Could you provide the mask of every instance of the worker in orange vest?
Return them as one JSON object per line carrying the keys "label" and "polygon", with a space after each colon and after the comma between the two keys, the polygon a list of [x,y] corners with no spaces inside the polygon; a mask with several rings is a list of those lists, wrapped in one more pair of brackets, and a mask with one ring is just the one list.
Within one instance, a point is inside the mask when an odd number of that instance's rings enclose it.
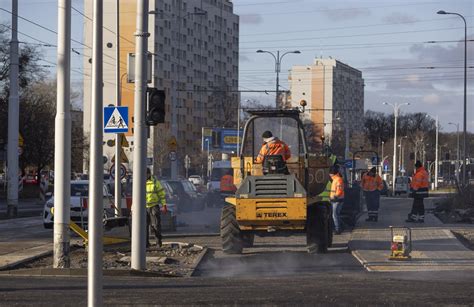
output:
{"label": "worker in orange vest", "polygon": [[332,213],[334,222],[335,230],[335,234],[341,234],[342,230],[341,227],[340,212],[341,212],[344,200],[344,182],[342,177],[339,171],[339,167],[336,165],[331,168],[330,173],[330,177],[332,181],[330,193],[330,200],[332,207]]}
{"label": "worker in orange vest", "polygon": [[406,222],[413,222],[424,223],[424,212],[425,214],[424,205],[424,198],[428,197],[429,177],[427,172],[420,161],[416,161],[415,166],[415,173],[411,181],[410,187],[412,191],[413,201],[412,209],[410,213]]}
{"label": "worker in orange vest", "polygon": [[261,148],[256,160],[257,163],[262,163],[265,156],[272,155],[281,155],[286,162],[291,156],[291,152],[287,144],[277,138],[273,135],[271,131],[265,131],[262,135],[263,141],[264,141]]}
{"label": "worker in orange vest", "polygon": [[361,184],[364,195],[366,200],[368,213],[368,217],[365,221],[369,221],[378,222],[378,212],[380,204],[380,192],[383,188],[383,183],[381,178],[376,172],[376,167],[372,167],[368,172],[363,175]]}
{"label": "worker in orange vest", "polygon": [[233,176],[231,175],[231,171],[230,171],[221,177],[220,184],[220,188],[221,192],[226,193],[235,193],[235,192],[237,189],[233,182]]}

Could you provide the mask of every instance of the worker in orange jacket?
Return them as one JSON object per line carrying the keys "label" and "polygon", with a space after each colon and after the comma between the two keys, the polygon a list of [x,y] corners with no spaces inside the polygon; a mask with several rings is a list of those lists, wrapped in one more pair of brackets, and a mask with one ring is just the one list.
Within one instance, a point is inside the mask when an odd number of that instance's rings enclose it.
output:
{"label": "worker in orange jacket", "polygon": [[287,144],[277,138],[273,135],[271,131],[265,131],[262,136],[264,142],[257,157],[256,162],[261,164],[263,161],[265,156],[272,155],[281,155],[286,162],[291,156],[291,152]]}
{"label": "worker in orange jacket", "polygon": [[332,208],[332,212],[335,230],[335,234],[340,234],[342,231],[340,216],[340,212],[341,212],[344,200],[344,182],[342,177],[339,171],[339,167],[336,165],[331,168],[330,173],[330,177],[332,182],[331,186],[330,195],[329,195]]}
{"label": "worker in orange jacket", "polygon": [[381,178],[376,172],[376,167],[372,167],[367,173],[363,175],[361,184],[364,195],[366,200],[368,213],[368,217],[365,221],[369,221],[378,222],[378,212],[380,204],[380,192],[383,188],[383,183]]}
{"label": "worker in orange jacket", "polygon": [[414,199],[411,211],[406,222],[413,222],[424,223],[424,215],[425,211],[424,206],[424,198],[428,197],[429,181],[429,176],[427,172],[420,161],[416,161],[415,166],[415,173],[411,181],[410,187],[412,191],[412,195]]}
{"label": "worker in orange jacket", "polygon": [[233,177],[230,172],[221,177],[220,186],[221,193],[229,194],[231,193],[235,193],[235,192],[237,189],[233,182]]}

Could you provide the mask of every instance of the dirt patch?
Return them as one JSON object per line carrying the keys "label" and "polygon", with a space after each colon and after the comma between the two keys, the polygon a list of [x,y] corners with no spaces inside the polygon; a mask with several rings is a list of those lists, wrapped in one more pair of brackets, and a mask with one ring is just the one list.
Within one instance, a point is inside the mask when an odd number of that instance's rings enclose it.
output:
{"label": "dirt patch", "polygon": [[474,229],[468,229],[464,230],[453,230],[452,232],[461,243],[465,246],[471,250],[474,250]]}
{"label": "dirt patch", "polygon": [[[173,242],[167,242],[160,248],[153,247],[147,249],[146,257],[147,259],[147,272],[151,272],[170,277],[177,277],[188,276],[194,269],[195,262],[203,251],[203,247],[189,243]],[[130,270],[131,254],[129,247],[118,247],[113,249],[109,248],[103,252],[103,269],[106,270]],[[73,246],[70,253],[71,269],[86,269],[88,265],[88,253],[86,249],[77,246]],[[18,269],[49,268],[53,268],[53,256],[48,256],[20,266]]]}

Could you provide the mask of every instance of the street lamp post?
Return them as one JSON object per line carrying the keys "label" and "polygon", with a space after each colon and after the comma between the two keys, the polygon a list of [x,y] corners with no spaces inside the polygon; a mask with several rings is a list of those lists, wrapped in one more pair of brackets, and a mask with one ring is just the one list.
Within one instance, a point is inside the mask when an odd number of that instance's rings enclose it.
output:
{"label": "street lamp post", "polygon": [[298,54],[302,53],[298,50],[285,52],[280,57],[280,51],[278,50],[276,56],[273,52],[262,50],[258,50],[255,52],[260,53],[267,53],[271,55],[272,55],[275,60],[276,83],[276,100],[275,98],[276,108],[280,107],[279,106],[279,74],[281,70],[281,63],[282,59],[285,55],[291,53]]}
{"label": "street lamp post", "polygon": [[[438,14],[445,15],[456,15],[462,18],[465,27],[464,44],[464,103],[463,126],[463,157],[464,165],[466,165],[467,152],[466,154],[467,145],[466,140],[467,134],[466,130],[467,130],[467,91],[467,24],[464,16],[458,13],[452,12],[448,12],[441,10],[436,13]],[[466,178],[466,167],[463,167],[462,183],[465,184],[467,183]]]}
{"label": "street lamp post", "polygon": [[457,181],[459,182],[459,171],[460,153],[460,146],[459,129],[459,123],[454,123],[450,122],[447,124],[451,125],[455,125],[457,129],[457,151],[455,167],[456,169],[455,173]]}
{"label": "street lamp post", "polygon": [[397,170],[397,150],[396,152],[397,145],[396,141],[397,137],[397,125],[399,110],[401,106],[406,105],[410,105],[410,103],[405,103],[399,104],[397,103],[393,104],[386,102],[382,104],[392,106],[394,111],[394,143],[393,166],[393,171],[392,188],[394,192],[395,190],[395,182]]}
{"label": "street lamp post", "polygon": [[409,138],[406,136],[404,136],[400,138],[399,149],[399,153],[400,157],[399,158],[398,168],[401,173],[402,168],[402,166],[404,170],[403,159],[403,153],[402,140]]}

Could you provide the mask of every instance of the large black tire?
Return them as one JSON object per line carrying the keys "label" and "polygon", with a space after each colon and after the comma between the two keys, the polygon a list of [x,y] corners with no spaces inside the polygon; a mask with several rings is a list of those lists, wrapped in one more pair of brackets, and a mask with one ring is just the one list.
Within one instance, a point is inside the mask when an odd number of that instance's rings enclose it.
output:
{"label": "large black tire", "polygon": [[334,221],[332,215],[332,208],[330,204],[328,204],[328,212],[329,210],[328,217],[328,247],[332,247],[333,241],[334,225]]}
{"label": "large black tire", "polygon": [[227,204],[222,208],[221,223],[220,231],[222,242],[222,248],[224,253],[231,254],[238,254],[242,253],[244,243],[242,239],[241,233],[236,219],[236,215],[235,206]]}
{"label": "large black tire", "polygon": [[241,233],[242,243],[243,241],[243,247],[250,248],[248,247],[252,247],[254,243],[254,239],[255,235],[251,233]]}
{"label": "large black tire", "polygon": [[328,206],[324,204],[317,204],[308,208],[307,223],[307,245],[308,253],[326,253],[329,245],[330,227],[329,215],[330,211]]}

